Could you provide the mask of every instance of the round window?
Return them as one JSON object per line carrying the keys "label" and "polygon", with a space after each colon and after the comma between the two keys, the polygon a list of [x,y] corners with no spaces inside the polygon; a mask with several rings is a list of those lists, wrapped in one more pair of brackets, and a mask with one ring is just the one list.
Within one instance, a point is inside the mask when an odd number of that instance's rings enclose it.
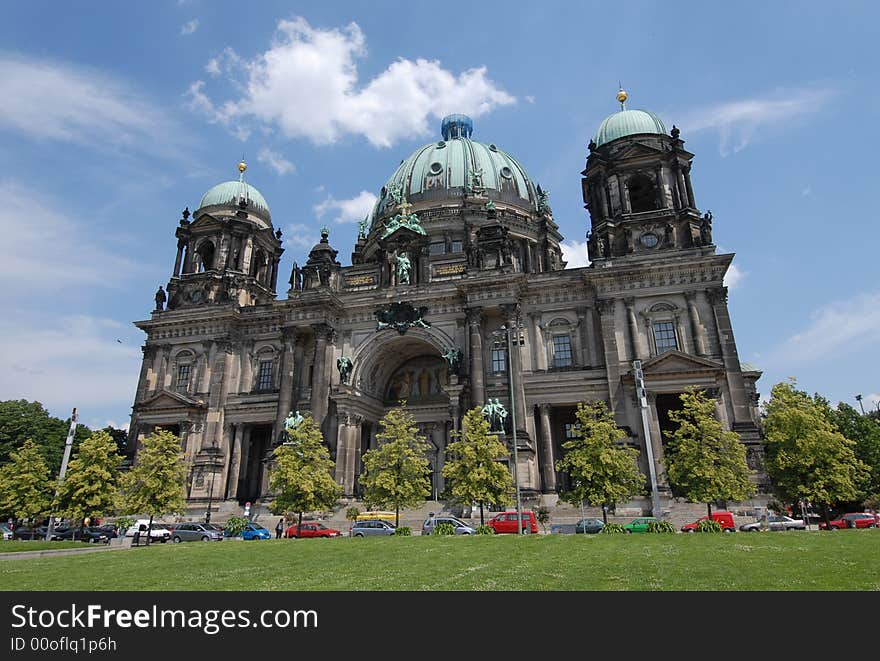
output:
{"label": "round window", "polygon": [[444,167],[438,162],[433,162],[430,166],[429,170],[432,175],[437,175],[441,173]]}
{"label": "round window", "polygon": [[489,145],[489,150],[495,152],[497,152],[497,148],[495,144],[494,143]]}
{"label": "round window", "polygon": [[640,235],[640,241],[642,245],[648,248],[652,248],[657,245],[659,241],[658,236],[650,232]]}
{"label": "round window", "polygon": [[443,140],[436,142],[436,148],[441,149],[445,147],[446,145],[445,141],[441,141]]}
{"label": "round window", "polygon": [[512,170],[509,167],[505,166],[500,170],[500,174],[504,177],[510,179],[508,178],[512,178],[513,174]]}

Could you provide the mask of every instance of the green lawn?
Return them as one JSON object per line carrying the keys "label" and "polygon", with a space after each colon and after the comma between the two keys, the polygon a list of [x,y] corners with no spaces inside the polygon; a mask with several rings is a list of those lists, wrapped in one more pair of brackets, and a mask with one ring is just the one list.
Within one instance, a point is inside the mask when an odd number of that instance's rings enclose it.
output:
{"label": "green lawn", "polygon": [[86,542],[68,541],[20,540],[0,541],[0,553],[5,553],[27,551],[54,550],[86,547],[93,548],[97,545]]}
{"label": "green lawn", "polygon": [[859,531],[661,535],[560,535],[445,537],[232,541],[209,543],[159,544],[147,547],[72,556],[0,562],[0,590],[307,590],[489,590],[594,590],[598,591],[649,590],[792,590],[880,591],[877,561],[880,556],[880,530]]}

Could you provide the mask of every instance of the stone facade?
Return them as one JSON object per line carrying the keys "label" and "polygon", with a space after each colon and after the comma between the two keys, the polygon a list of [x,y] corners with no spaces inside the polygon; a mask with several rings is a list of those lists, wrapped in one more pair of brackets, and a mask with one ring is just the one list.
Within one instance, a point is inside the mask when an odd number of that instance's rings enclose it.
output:
{"label": "stone facade", "polygon": [[[714,394],[724,426],[740,433],[758,482],[765,484],[755,385],[760,372],[743,369],[738,358],[723,279],[734,255],[717,254],[711,236],[711,214],[699,214],[690,182],[691,159],[677,133],[625,135],[602,145],[591,144],[581,188],[591,218],[590,267],[566,269],[547,192],[533,185],[522,169],[485,177],[477,166],[516,162],[494,146],[470,142],[470,124],[444,125],[443,149],[470,148],[475,169],[462,185],[455,185],[451,161],[436,160],[424,173],[417,166],[425,147],[400,166],[364,223],[349,266],[340,265],[325,229],[304,266],[295,265],[284,300],[276,296],[282,232],[274,230],[267,207],[251,204],[245,192],[235,200],[198,209],[190,222],[187,211],[177,228],[178,252],[165,310],[159,299],[150,319],[135,323],[147,336],[131,424],[132,446],[158,426],[180,433],[190,471],[186,490],[190,504],[252,502],[268,497],[267,465],[289,411],[309,412],[320,423],[336,464],[336,478],[348,496],[359,496],[363,452],[375,446],[379,419],[404,398],[431,446],[433,499],[442,491],[444,451],[466,410],[496,397],[508,409],[506,436],[509,444],[516,429],[519,483],[525,495],[553,495],[567,484],[554,468],[579,401],[607,400],[631,445],[641,450],[641,469],[649,475],[646,437],[650,440],[660,493],[668,503],[661,435],[679,393],[694,384]],[[647,402],[648,435],[643,425],[633,363],[642,360]],[[514,383],[508,383],[507,340]]]}

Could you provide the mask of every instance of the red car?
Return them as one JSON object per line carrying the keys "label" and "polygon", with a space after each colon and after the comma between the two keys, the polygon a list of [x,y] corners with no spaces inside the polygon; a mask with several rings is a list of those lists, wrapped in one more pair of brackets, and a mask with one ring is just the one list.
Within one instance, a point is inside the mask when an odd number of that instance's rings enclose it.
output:
{"label": "red car", "polygon": [[290,538],[294,538],[298,537],[305,538],[312,538],[316,537],[325,538],[337,537],[341,536],[341,532],[336,529],[329,528],[320,523],[303,523],[300,535],[297,535],[297,524],[290,526],[285,533],[285,537]]}
{"label": "red car", "polygon": [[875,528],[880,526],[880,515],[864,512],[858,513],[848,513],[837,519],[830,521],[828,525],[823,522],[819,524],[819,528],[824,530],[828,529],[833,530],[849,528]]}
{"label": "red car", "polygon": [[[508,533],[513,534],[517,534],[517,512],[503,512],[496,515],[485,524],[490,526],[496,534]],[[525,533],[538,534],[537,520],[533,511],[522,511],[522,528]]]}
{"label": "red car", "polygon": [[[712,519],[720,524],[723,532],[731,533],[737,531],[732,513],[724,511],[712,511]],[[706,520],[708,516],[704,516],[694,522],[686,524],[681,527],[681,531],[687,533],[695,533],[698,527],[700,521]]]}

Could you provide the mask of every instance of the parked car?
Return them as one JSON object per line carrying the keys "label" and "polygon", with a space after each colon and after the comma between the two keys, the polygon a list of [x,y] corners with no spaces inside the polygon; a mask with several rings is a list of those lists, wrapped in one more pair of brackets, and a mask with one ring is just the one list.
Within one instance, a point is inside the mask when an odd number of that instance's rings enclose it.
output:
{"label": "parked car", "polygon": [[13,530],[6,524],[0,524],[0,536],[4,540],[13,540]]}
{"label": "parked car", "polygon": [[243,540],[272,539],[272,534],[267,529],[260,525],[255,523],[250,523],[245,526],[240,535]]}
{"label": "parked car", "polygon": [[[502,534],[506,533],[517,534],[517,512],[511,512],[507,511],[496,515],[485,524],[493,528],[495,534]],[[538,534],[538,526],[534,511],[522,511],[522,530],[526,533]]]}
{"label": "parked car", "polygon": [[[712,514],[712,520],[717,521],[721,526],[723,532],[731,533],[737,531],[732,513],[725,511],[714,511]],[[700,522],[709,519],[706,515],[696,521],[682,526],[681,532],[695,533]]]}
{"label": "parked car", "polygon": [[301,527],[299,534],[297,534],[298,530],[298,525],[294,524],[287,529],[285,533],[285,537],[290,538],[327,538],[338,537],[342,534],[340,530],[326,527],[323,523],[308,522],[304,522]]}
{"label": "parked car", "polygon": [[456,535],[471,535],[476,533],[475,529],[453,516],[447,515],[436,515],[428,517],[423,523],[421,530],[421,535],[428,535],[432,534],[437,525],[441,523],[448,523],[452,525]]}
{"label": "parked car", "polygon": [[740,526],[739,530],[743,532],[757,532],[766,529],[773,531],[798,530],[805,530],[806,526],[804,520],[800,519],[796,519],[783,515],[769,515],[766,520],[766,528],[763,526],[761,521],[747,523]]}
{"label": "parked car", "polygon": [[357,515],[356,520],[383,520],[393,522],[397,520],[397,516],[395,512],[385,511],[366,511],[368,512],[363,512]]}
{"label": "parked car", "polygon": [[107,535],[109,539],[113,539],[121,536],[120,531],[115,524],[103,524],[98,526],[94,526],[93,529],[99,530]]}
{"label": "parked car", "polygon": [[639,517],[624,525],[624,530],[628,533],[644,533],[648,532],[648,527],[650,523],[659,521],[659,519],[652,517]]}
{"label": "parked car", "polygon": [[834,520],[832,520],[827,524],[824,522],[820,523],[819,528],[824,530],[826,529],[835,530],[847,528],[875,528],[880,526],[880,515],[866,512],[858,512],[854,513],[848,513]]}
{"label": "parked car", "polygon": [[172,531],[171,542],[178,543],[185,541],[223,541],[223,533],[209,524],[191,523],[181,523],[175,525]]}
{"label": "parked car", "polygon": [[104,532],[92,527],[68,526],[55,528],[53,532],[53,539],[67,541],[81,541],[89,543],[109,543],[109,537]]}
{"label": "parked car", "polygon": [[576,523],[574,532],[577,534],[595,534],[601,532],[604,527],[604,523],[601,519],[593,518],[585,518],[580,520]]}
{"label": "parked car", "polygon": [[[32,528],[24,525],[20,525],[13,530],[13,540],[45,540],[47,532],[47,526],[39,526]],[[53,534],[53,540],[55,537]]]}
{"label": "parked car", "polygon": [[[149,519],[140,519],[128,528],[125,535],[127,537],[132,537],[137,533],[142,538],[145,538],[149,528],[150,542],[157,542],[166,543],[171,538],[171,532],[164,524],[154,521],[150,527]],[[141,541],[147,541],[144,539]]]}
{"label": "parked car", "polygon": [[350,537],[380,536],[385,535],[394,535],[396,530],[394,526],[388,522],[383,520],[360,520],[354,522],[350,529],[349,534]]}

